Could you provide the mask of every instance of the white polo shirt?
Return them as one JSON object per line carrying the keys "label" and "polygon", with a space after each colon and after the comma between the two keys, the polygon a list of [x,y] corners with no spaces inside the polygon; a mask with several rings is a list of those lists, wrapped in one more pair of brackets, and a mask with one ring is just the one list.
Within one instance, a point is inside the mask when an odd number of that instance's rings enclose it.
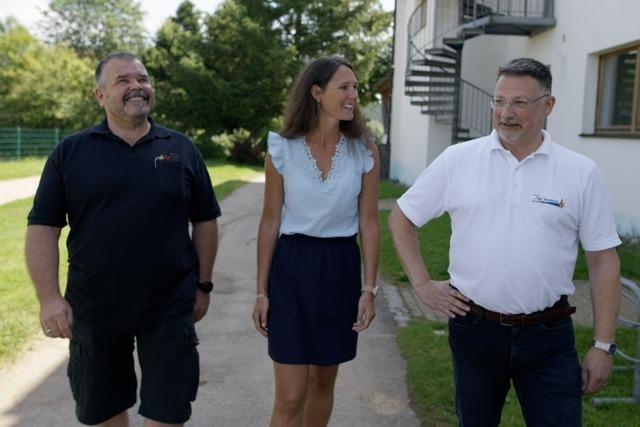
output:
{"label": "white polo shirt", "polygon": [[399,208],[418,227],[446,212],[450,214],[452,227],[449,273],[452,284],[477,304],[491,310],[507,314],[536,312],[552,305],[564,294],[573,294],[575,289],[572,280],[579,240],[586,251],[604,250],[620,244],[604,182],[594,162],[588,158],[554,143],[547,132],[543,131],[544,141],[538,150],[519,162],[500,142],[495,129],[489,136],[450,146],[424,170],[413,185],[398,201]]}

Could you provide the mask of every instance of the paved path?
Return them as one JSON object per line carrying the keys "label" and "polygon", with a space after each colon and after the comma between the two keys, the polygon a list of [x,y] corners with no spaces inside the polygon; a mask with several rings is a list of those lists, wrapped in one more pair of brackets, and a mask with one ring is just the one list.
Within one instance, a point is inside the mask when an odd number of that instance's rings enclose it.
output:
{"label": "paved path", "polygon": [[[250,315],[255,293],[255,239],[261,206],[263,183],[251,183],[235,191],[222,202],[220,250],[214,274],[216,289],[210,313],[196,326],[200,339],[201,383],[190,426],[250,427],[268,425],[273,399],[273,383],[272,364],[266,353],[266,340],[254,330]],[[370,329],[361,335],[357,359],[341,366],[336,387],[336,400],[331,426],[402,427],[420,426],[410,405],[405,380],[405,364],[395,341],[395,322],[383,299],[377,301],[377,317]],[[65,376],[67,353],[65,341],[37,338],[17,364],[0,371],[0,426],[54,427],[80,425],[75,421],[73,404]],[[141,418],[130,411],[134,427],[141,425]]]}
{"label": "paved path", "polygon": [[7,180],[0,181],[0,205],[19,199],[30,197],[35,193],[39,180],[39,175],[30,177]]}

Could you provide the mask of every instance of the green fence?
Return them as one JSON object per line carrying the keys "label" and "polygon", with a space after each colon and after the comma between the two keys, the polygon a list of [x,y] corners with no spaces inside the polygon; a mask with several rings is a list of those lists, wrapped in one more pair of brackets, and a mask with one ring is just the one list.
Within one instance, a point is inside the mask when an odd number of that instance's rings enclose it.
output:
{"label": "green fence", "polygon": [[23,128],[19,127],[15,128],[4,128],[0,127],[0,159],[18,159],[30,156],[47,156],[55,145],[62,138],[72,133],[72,130],[55,128],[51,129]]}

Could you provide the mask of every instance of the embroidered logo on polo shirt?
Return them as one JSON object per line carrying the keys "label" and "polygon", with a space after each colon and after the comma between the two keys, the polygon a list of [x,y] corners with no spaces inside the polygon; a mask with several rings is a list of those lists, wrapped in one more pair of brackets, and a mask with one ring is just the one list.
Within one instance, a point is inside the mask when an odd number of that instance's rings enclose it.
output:
{"label": "embroidered logo on polo shirt", "polygon": [[161,153],[154,158],[154,168],[157,169],[158,160],[159,161],[175,161],[179,160],[177,154],[173,153]]}
{"label": "embroidered logo on polo shirt", "polygon": [[533,195],[532,202],[547,204],[563,208],[565,207],[565,203],[563,199],[558,200],[554,199],[546,198],[542,196],[538,195]]}

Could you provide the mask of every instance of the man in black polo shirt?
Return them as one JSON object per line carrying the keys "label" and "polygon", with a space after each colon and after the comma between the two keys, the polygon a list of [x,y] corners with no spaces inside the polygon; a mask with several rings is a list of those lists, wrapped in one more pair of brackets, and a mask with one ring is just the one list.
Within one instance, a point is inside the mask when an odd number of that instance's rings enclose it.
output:
{"label": "man in black polo shirt", "polygon": [[[220,212],[204,162],[197,149],[185,135],[157,125],[148,115],[156,100],[145,66],[138,58],[127,52],[115,52],[104,58],[96,67],[96,98],[106,112],[106,119],[96,126],[67,137],[57,145],[46,163],[28,220],[26,243],[27,264],[40,304],[40,320],[45,336],[70,338],[69,378],[79,421],[86,424],[128,425],[127,409],[135,404],[137,379],[133,368],[134,337],[141,367],[141,413],[146,419],[145,425],[174,425],[186,422],[191,416],[191,401],[195,400],[199,375],[197,342],[194,324],[206,314],[210,300],[212,270],[217,248],[217,218]],[[70,228],[67,244],[69,259],[68,280],[64,299],[60,293],[58,281],[58,241],[61,229],[68,223]],[[189,234],[189,221],[193,226],[192,238]]]}

